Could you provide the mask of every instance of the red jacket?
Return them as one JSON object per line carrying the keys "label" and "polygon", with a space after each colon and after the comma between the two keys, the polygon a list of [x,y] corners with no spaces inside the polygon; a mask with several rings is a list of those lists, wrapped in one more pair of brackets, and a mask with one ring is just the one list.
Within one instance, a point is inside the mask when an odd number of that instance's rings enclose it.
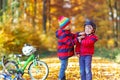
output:
{"label": "red jacket", "polygon": [[70,57],[74,55],[74,47],[75,43],[79,42],[78,41],[76,36],[78,35],[76,35],[71,33],[70,30],[63,30],[61,29],[56,31],[56,36],[58,39],[58,45],[57,50],[57,54],[60,59],[65,59]]}
{"label": "red jacket", "polygon": [[83,39],[82,39],[80,43],[78,42],[76,45],[76,50],[75,48],[76,53],[82,55],[80,56],[87,55],[93,55],[94,53],[94,46],[95,42],[99,39],[98,38],[96,35],[92,34],[87,36]]}

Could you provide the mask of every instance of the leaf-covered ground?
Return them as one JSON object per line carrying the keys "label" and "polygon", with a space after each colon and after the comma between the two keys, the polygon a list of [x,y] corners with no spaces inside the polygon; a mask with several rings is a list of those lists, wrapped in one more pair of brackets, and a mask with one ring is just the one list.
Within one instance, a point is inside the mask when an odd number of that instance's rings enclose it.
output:
{"label": "leaf-covered ground", "polygon": [[[96,57],[93,57],[92,66],[93,80],[120,80],[120,65],[116,63],[109,61],[108,60]],[[79,68],[78,57],[73,57],[69,58],[69,62],[68,65],[66,72],[66,74],[67,80],[80,80]],[[56,80],[58,79],[58,75],[60,67],[60,63],[58,58],[56,57],[52,57],[48,58],[41,59],[41,60],[46,62],[48,64],[49,70],[49,74],[46,80]],[[28,77],[25,73],[24,78],[26,78],[26,80],[30,80],[29,75]]]}

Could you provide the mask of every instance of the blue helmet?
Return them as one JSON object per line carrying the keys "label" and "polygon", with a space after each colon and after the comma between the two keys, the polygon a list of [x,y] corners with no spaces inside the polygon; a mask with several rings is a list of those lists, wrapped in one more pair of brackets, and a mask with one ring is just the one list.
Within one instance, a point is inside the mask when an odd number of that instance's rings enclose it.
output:
{"label": "blue helmet", "polygon": [[96,29],[96,25],[93,21],[89,20],[86,20],[84,26],[85,27],[87,25],[91,25],[95,31]]}

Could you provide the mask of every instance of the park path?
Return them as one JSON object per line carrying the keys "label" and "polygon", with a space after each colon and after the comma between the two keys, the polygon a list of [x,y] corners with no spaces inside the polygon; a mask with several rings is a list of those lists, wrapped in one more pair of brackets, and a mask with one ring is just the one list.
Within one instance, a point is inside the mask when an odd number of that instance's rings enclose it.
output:
{"label": "park path", "polygon": [[[98,57],[93,57],[92,64],[92,70],[93,76],[93,80],[120,80],[120,64],[115,63],[106,59],[105,59]],[[51,57],[41,59],[41,61],[43,61],[47,63],[49,68],[49,74],[46,80],[57,80],[60,67],[60,63],[59,59],[55,56]],[[69,61],[68,66],[66,72],[66,76],[67,80],[80,80],[79,69],[78,57],[74,57],[76,56],[69,58]],[[24,74],[23,76],[25,79],[26,80],[30,80],[30,78],[28,74]]]}
{"label": "park path", "polygon": [[[94,80],[120,80],[120,65],[116,63],[109,61],[109,60],[97,57],[93,57],[92,65],[93,79]],[[79,69],[78,57],[73,57],[69,58],[69,61],[66,73],[67,80],[80,80]],[[41,60],[44,61],[48,64],[49,70],[50,72],[48,77],[47,80],[57,80],[58,76],[58,74],[60,67],[60,63],[58,58],[56,57],[51,57],[49,58],[45,58]]]}

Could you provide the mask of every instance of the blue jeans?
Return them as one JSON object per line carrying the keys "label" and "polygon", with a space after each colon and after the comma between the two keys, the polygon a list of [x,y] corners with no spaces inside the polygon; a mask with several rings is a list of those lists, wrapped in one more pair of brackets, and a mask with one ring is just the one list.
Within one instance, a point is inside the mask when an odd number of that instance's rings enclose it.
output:
{"label": "blue jeans", "polygon": [[92,75],[91,68],[92,56],[88,55],[84,56],[80,56],[79,60],[80,68],[81,80],[92,80]]}
{"label": "blue jeans", "polygon": [[60,60],[61,62],[61,66],[59,74],[59,80],[66,80],[65,73],[65,71],[67,67],[68,63],[68,59],[64,59],[66,60]]}

